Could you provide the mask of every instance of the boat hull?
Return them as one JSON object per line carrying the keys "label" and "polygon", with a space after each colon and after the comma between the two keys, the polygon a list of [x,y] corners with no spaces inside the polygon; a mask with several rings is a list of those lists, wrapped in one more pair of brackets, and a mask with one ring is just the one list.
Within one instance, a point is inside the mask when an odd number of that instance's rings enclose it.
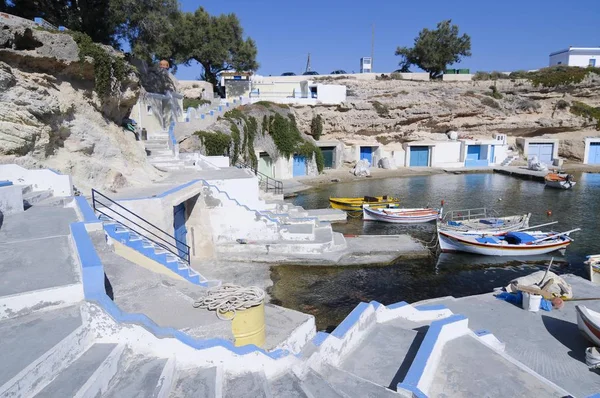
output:
{"label": "boat hull", "polygon": [[400,224],[408,224],[425,223],[437,220],[439,212],[434,209],[397,209],[389,210],[387,214],[384,211],[371,209],[370,204],[369,207],[363,207],[363,219],[366,221],[375,221]]}
{"label": "boat hull", "polygon": [[576,182],[570,181],[572,182],[562,181],[552,181],[546,180],[545,183],[546,186],[551,188],[560,189],[566,189],[564,190],[570,189],[576,185]]}
{"label": "boat hull", "polygon": [[569,239],[557,242],[553,241],[546,244],[532,245],[508,245],[480,243],[476,242],[471,239],[466,239],[459,236],[446,233],[442,231],[438,231],[438,237],[440,248],[442,252],[461,252],[491,256],[525,256],[540,255],[550,253],[554,251],[565,249],[572,241]]}
{"label": "boat hull", "polygon": [[600,347],[600,321],[599,314],[591,311],[584,306],[580,306],[576,306],[577,318],[577,324],[579,329],[584,336],[598,347]]}
{"label": "boat hull", "polygon": [[385,199],[382,197],[373,197],[378,201],[367,201],[362,198],[330,198],[329,200],[331,208],[347,211],[351,211],[362,212],[362,208],[363,204],[367,204],[373,208],[384,208],[390,205],[398,205],[397,200],[391,198]]}

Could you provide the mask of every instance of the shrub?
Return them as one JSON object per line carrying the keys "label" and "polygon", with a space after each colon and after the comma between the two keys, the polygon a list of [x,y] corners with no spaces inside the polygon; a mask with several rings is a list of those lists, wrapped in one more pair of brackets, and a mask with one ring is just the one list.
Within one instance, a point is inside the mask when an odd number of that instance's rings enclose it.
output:
{"label": "shrub", "polygon": [[472,80],[479,81],[484,81],[491,80],[491,76],[490,73],[481,71],[478,71],[473,75]]}
{"label": "shrub", "polygon": [[268,132],[269,128],[269,119],[266,114],[263,116],[262,125],[262,135],[264,136],[265,133]]}
{"label": "shrub", "polygon": [[498,102],[493,99],[488,97],[483,97],[485,98],[481,98],[480,100],[482,104],[495,109],[500,109],[500,104],[499,106]]}
{"label": "shrub", "polygon": [[339,104],[336,108],[336,111],[344,113],[345,112],[347,112],[351,110],[353,108],[347,107],[343,107],[340,105]]}
{"label": "shrub", "polygon": [[321,173],[324,168],[324,157],[320,148],[310,142],[305,141],[305,142],[301,144],[298,148],[297,153],[300,155],[304,156],[308,159],[312,159],[313,155],[314,154],[318,172]]}
{"label": "shrub", "polygon": [[389,116],[389,109],[387,105],[385,105],[378,101],[371,101],[373,107],[377,113],[380,117],[385,117]]}
{"label": "shrub", "polygon": [[600,74],[600,68],[593,68],[591,67],[587,68],[563,66],[554,66],[552,67],[544,68],[532,73],[528,74],[528,77],[534,86],[538,87],[539,86],[550,88],[581,83],[589,73]]}
{"label": "shrub", "polygon": [[540,104],[534,101],[529,99],[525,99],[521,98],[522,99],[517,100],[515,104],[515,108],[521,111],[525,112],[538,110],[541,106]]}
{"label": "shrub", "polygon": [[241,137],[239,129],[235,121],[231,121],[231,138],[233,142],[233,154],[231,158],[231,162],[234,166],[237,162],[239,157],[240,151]]}
{"label": "shrub", "polygon": [[394,72],[390,74],[390,78],[393,80],[403,80],[402,74],[397,72]]}
{"label": "shrub", "polygon": [[569,107],[569,103],[566,101],[562,99],[558,101],[557,100],[556,106],[555,104],[556,109],[563,110]]}
{"label": "shrub", "polygon": [[260,105],[270,109],[273,104],[274,106],[274,103],[269,101],[259,101],[254,104],[256,105]]}
{"label": "shrub", "polygon": [[319,140],[322,134],[323,130],[323,124],[321,115],[317,115],[312,118],[311,123],[311,133],[312,137],[316,140]]}
{"label": "shrub", "polygon": [[593,107],[584,103],[577,101],[573,101],[573,102],[570,108],[571,113],[580,116],[587,118],[590,121],[596,121],[596,130],[600,130],[600,107]]}
{"label": "shrub", "polygon": [[488,87],[490,88],[492,92],[487,95],[491,96],[493,98],[498,99],[502,99],[503,97],[503,96],[497,89],[496,85],[495,84]]}
{"label": "shrub", "polygon": [[508,77],[511,79],[528,79],[529,77],[529,72],[522,70],[518,70],[520,71],[514,71],[510,73]]}
{"label": "shrub", "polygon": [[196,131],[198,132],[193,133],[200,138],[201,142],[205,149],[207,156],[221,156],[228,152],[231,144],[231,137],[224,133],[216,132]]}
{"label": "shrub", "polygon": [[496,80],[509,79],[509,75],[506,74],[498,71],[494,71],[490,73],[490,77],[492,80]]}
{"label": "shrub", "polygon": [[225,119],[234,120],[243,120],[245,117],[243,113],[240,109],[236,108],[230,110],[226,112],[223,116]]}
{"label": "shrub", "polygon": [[187,98],[183,98],[183,109],[186,110],[191,107],[192,108],[197,108],[205,104],[210,104],[211,102],[212,101],[201,99]]}

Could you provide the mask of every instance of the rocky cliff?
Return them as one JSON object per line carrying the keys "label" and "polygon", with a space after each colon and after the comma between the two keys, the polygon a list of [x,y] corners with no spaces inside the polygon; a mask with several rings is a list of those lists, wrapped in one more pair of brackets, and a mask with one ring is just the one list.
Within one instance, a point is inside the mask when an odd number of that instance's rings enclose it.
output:
{"label": "rocky cliff", "polygon": [[387,80],[367,81],[344,78],[330,79],[331,83],[347,85],[348,97],[346,102],[338,106],[293,107],[302,131],[309,133],[311,119],[318,114],[322,116],[324,124],[322,140],[338,139],[346,143],[366,142],[378,142],[382,144],[400,143],[425,139],[446,140],[446,131],[455,130],[463,137],[480,137],[490,138],[494,132],[509,134],[509,144],[517,137],[552,137],[561,139],[560,156],[582,161],[583,155],[583,137],[600,135],[596,128],[597,120],[575,115],[570,111],[574,103],[582,102],[593,107],[600,107],[600,75],[591,74],[579,84],[553,89],[535,87],[527,80],[474,81],[470,82],[414,82],[402,80]]}
{"label": "rocky cliff", "polygon": [[[95,89],[95,76],[94,59],[80,56],[80,48],[70,34],[45,31],[17,18],[0,18],[0,163],[16,163],[29,168],[50,167],[73,176],[75,185],[82,191],[91,187],[113,190],[128,185],[150,182],[158,173],[147,161],[144,148],[131,132],[127,132],[119,125],[138,99],[140,88],[138,76],[130,69],[120,81],[111,81],[112,92],[100,97]],[[109,47],[103,47],[111,57],[123,57]]]}

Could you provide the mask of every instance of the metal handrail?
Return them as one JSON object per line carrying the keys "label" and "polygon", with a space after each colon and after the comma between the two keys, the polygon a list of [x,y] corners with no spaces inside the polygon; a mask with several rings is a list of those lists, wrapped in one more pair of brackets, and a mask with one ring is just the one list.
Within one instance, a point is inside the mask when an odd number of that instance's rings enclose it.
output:
{"label": "metal handrail", "polygon": [[275,194],[279,194],[283,193],[283,182],[272,178],[260,172],[252,166],[239,161],[235,164],[239,168],[247,168],[251,170],[259,179],[259,183],[265,182],[265,189],[267,193],[269,190],[273,190]]}
{"label": "metal handrail", "polygon": [[474,218],[488,218],[492,216],[497,217],[499,216],[499,213],[493,209],[483,208],[474,208],[476,209],[471,209],[455,210],[447,212],[444,216],[444,220],[460,220],[458,221],[470,220]]}
{"label": "metal handrail", "polygon": [[[94,189],[92,189],[92,204],[95,211],[113,220],[119,224],[131,230],[139,235],[163,248],[172,254],[190,264],[190,247],[184,242],[180,240],[131,211],[110,198]],[[159,231],[176,242],[175,244],[160,236],[127,217],[96,198],[97,195],[107,200],[145,223],[149,226]],[[102,205],[104,208],[109,210],[155,237],[164,242],[165,243],[160,243],[133,228],[129,225],[127,225],[102,211],[96,204]],[[183,244],[184,250],[177,246],[177,243]],[[184,251],[184,255],[179,254],[181,250]],[[169,245],[176,250],[174,251],[168,247]]]}

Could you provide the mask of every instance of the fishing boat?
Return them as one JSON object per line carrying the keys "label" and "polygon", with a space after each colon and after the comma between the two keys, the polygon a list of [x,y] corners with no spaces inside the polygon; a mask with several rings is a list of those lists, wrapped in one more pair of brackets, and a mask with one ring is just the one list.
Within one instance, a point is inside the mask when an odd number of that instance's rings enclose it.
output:
{"label": "fishing boat", "polygon": [[589,269],[590,279],[593,283],[598,284],[600,284],[600,255],[589,255],[591,256],[587,256],[587,260],[583,263],[587,265],[588,265]]}
{"label": "fishing boat", "polygon": [[383,208],[389,205],[398,205],[398,199],[386,196],[373,197],[369,196],[365,196],[361,198],[330,198],[329,200],[332,208],[337,209],[348,211],[353,211],[362,212],[362,205],[367,204],[373,208]]}
{"label": "fishing boat", "polygon": [[461,232],[476,231],[496,232],[499,233],[518,230],[528,227],[531,213],[521,215],[507,216],[501,217],[495,210],[486,208],[474,208],[476,209],[453,210],[441,216],[437,224],[438,230]]}
{"label": "fishing boat", "polygon": [[556,173],[548,173],[545,177],[545,185],[552,188],[563,189],[570,189],[576,185],[573,175],[568,174]]}
{"label": "fishing boat", "polygon": [[365,204],[363,207],[363,220],[368,221],[377,221],[390,223],[407,224],[424,223],[436,220],[439,215],[439,210],[431,208],[403,208],[391,207],[389,206],[385,208],[371,208],[370,205]]}
{"label": "fishing boat", "polygon": [[491,235],[483,233],[464,233],[438,230],[438,238],[440,246],[442,252],[463,252],[491,256],[526,256],[546,254],[554,251],[564,249],[573,241],[569,236],[570,233],[578,231],[580,229],[575,229],[564,233],[547,232],[527,232],[513,231],[497,235]]}
{"label": "fishing boat", "polygon": [[600,347],[600,313],[591,310],[586,307],[581,305],[576,305],[577,320],[577,324],[580,331],[584,336],[598,347]]}

